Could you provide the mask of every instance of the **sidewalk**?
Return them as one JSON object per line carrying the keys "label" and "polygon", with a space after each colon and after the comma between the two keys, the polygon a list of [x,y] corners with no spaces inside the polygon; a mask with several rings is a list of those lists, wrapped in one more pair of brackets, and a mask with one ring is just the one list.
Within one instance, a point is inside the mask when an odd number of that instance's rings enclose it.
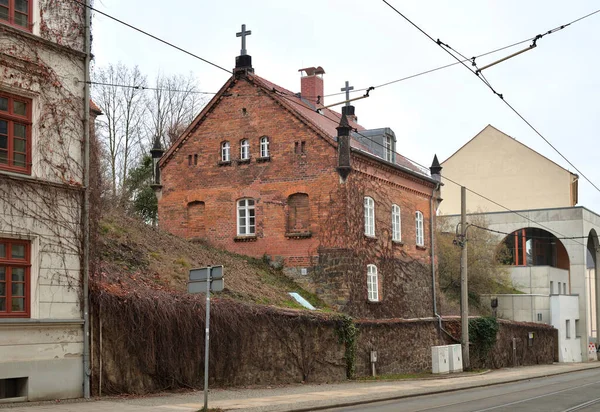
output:
{"label": "sidewalk", "polygon": [[[339,405],[344,405],[464,389],[510,382],[589,369],[600,368],[600,361],[587,363],[543,365],[496,370],[481,374],[446,375],[438,378],[415,380],[355,382],[335,384],[311,385],[300,385],[272,388],[250,389],[215,389],[209,391],[209,407],[227,410],[243,410],[255,412],[270,411],[291,411],[312,410]],[[138,398],[108,398],[86,401],[81,400],[30,404],[0,405],[6,412],[120,412],[191,412],[203,408],[203,391],[195,392]]]}

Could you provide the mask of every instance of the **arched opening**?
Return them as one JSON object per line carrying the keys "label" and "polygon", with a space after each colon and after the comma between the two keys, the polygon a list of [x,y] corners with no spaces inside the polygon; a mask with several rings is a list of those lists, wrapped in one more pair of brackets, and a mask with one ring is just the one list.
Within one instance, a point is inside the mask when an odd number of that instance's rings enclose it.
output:
{"label": "arched opening", "polygon": [[206,234],[205,219],[205,203],[201,201],[193,201],[188,203],[186,212],[187,236],[189,238],[204,238]]}
{"label": "arched opening", "polygon": [[291,233],[306,233],[310,232],[310,215],[309,198],[308,194],[302,193],[296,193],[289,196],[287,200],[288,211],[286,232]]}
{"label": "arched opening", "polygon": [[513,232],[506,237],[503,242],[507,249],[508,255],[503,261],[503,263],[514,266],[549,266],[569,271],[570,267],[569,256],[562,242],[553,234],[543,229],[537,228],[523,228]]}

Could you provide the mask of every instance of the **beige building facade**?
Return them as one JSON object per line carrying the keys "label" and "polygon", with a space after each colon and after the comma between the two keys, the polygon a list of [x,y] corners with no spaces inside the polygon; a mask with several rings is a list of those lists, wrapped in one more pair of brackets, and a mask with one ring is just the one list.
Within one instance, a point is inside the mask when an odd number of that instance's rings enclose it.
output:
{"label": "beige building facade", "polygon": [[[578,176],[563,168],[511,137],[488,124],[484,129],[440,165],[444,168],[442,181],[445,185],[442,190],[443,201],[440,207],[440,213],[445,215],[460,214],[460,187],[446,179],[446,177],[513,210],[571,207],[577,204]],[[468,192],[467,197],[467,210],[471,212],[494,212],[506,210],[494,203]]]}

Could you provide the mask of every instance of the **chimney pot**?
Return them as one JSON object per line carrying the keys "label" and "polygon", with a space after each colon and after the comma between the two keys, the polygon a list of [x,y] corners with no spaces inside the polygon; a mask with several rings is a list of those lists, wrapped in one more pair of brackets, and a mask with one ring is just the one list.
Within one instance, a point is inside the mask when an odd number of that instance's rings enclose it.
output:
{"label": "chimney pot", "polygon": [[324,105],[324,90],[323,75],[326,71],[320,66],[318,67],[311,67],[300,69],[299,72],[303,72],[303,76],[301,78],[301,97],[316,106],[319,105]]}

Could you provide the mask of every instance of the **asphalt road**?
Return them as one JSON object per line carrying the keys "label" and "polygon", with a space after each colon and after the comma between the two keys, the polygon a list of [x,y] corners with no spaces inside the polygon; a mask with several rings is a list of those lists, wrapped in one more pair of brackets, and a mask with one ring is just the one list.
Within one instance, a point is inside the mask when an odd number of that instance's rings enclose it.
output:
{"label": "asphalt road", "polygon": [[502,412],[571,412],[580,411],[585,412],[600,411],[600,370],[594,369],[512,383],[481,388],[457,391],[443,394],[430,395],[361,405],[351,407],[328,409],[328,411],[369,411],[378,412],[391,411],[414,412],[426,411],[439,412],[485,412],[489,411]]}

